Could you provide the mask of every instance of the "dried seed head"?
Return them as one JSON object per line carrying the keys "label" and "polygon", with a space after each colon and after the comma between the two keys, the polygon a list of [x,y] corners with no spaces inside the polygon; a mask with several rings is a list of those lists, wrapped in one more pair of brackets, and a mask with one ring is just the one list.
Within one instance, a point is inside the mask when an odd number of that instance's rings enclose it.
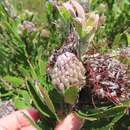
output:
{"label": "dried seed head", "polygon": [[[85,69],[81,61],[79,60],[77,55],[78,53],[76,49],[78,42],[78,38],[76,34],[72,32],[69,35],[65,41],[63,45],[60,49],[56,50],[55,51],[49,59],[48,69],[48,73],[50,76],[52,80],[52,82],[57,88],[63,92],[64,92],[65,89],[71,87],[76,87],[80,88],[84,86],[86,82],[85,73]],[[58,80],[59,80],[59,82],[55,82]]]}
{"label": "dried seed head", "polygon": [[88,59],[84,60],[84,66],[85,66],[87,70],[87,74],[88,78],[87,79],[88,85],[91,89],[94,97],[96,98],[97,96],[101,99],[105,99],[103,100],[106,101],[106,99],[111,102],[116,103],[114,104],[119,104],[121,100],[126,100],[126,98],[122,98],[122,97],[126,97],[128,90],[128,76],[126,72],[127,72],[125,66],[118,61],[119,60],[113,59],[108,55],[102,56],[98,54],[94,57],[90,56],[89,57]]}
{"label": "dried seed head", "polygon": [[57,88],[63,92],[66,88],[73,87],[78,87],[80,88],[84,86],[85,84],[85,69],[82,64],[74,54],[69,52],[66,52],[58,56],[53,68],[52,68],[50,72],[49,70],[49,75],[51,76],[52,82]]}

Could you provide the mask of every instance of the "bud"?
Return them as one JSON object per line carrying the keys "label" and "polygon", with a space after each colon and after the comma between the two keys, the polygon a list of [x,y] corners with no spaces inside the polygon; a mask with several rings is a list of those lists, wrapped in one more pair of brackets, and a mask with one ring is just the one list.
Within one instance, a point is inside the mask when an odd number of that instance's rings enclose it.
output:
{"label": "bud", "polygon": [[[82,64],[74,54],[69,52],[64,52],[64,53],[58,56],[55,64],[53,68],[50,72],[49,75],[51,76],[52,82],[60,91],[64,92],[65,89],[71,87],[78,87],[80,88],[84,86],[85,84],[85,70]],[[58,80],[59,80],[59,82],[55,82]]]}
{"label": "bud", "polygon": [[43,29],[40,34],[41,37],[44,38],[49,38],[50,34],[50,32],[48,30],[44,29]]}
{"label": "bud", "polygon": [[18,32],[20,36],[23,36],[25,34],[23,33],[27,31],[29,34],[33,34],[32,33],[37,31],[36,27],[35,26],[32,22],[28,21],[24,21],[20,26],[19,24],[19,32]]}

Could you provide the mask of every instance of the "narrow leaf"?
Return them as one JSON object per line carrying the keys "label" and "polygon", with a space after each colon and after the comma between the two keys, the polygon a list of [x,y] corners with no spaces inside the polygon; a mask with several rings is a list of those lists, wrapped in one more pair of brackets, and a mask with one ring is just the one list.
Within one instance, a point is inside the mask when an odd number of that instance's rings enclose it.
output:
{"label": "narrow leaf", "polygon": [[76,113],[84,119],[86,119],[90,117],[93,118],[97,118],[97,119],[105,117],[112,117],[116,114],[114,113],[124,112],[125,110],[128,106],[126,105],[120,105],[122,106],[117,106],[107,109],[103,111],[104,110],[97,112],[96,112],[92,114],[84,113],[80,111],[76,111],[78,112]]}
{"label": "narrow leaf", "polygon": [[56,112],[53,104],[46,90],[45,91],[45,87],[44,89],[37,81],[35,84],[35,86],[37,91],[39,95],[42,102],[45,103],[50,110],[55,116],[56,114]]}
{"label": "narrow leaf", "polygon": [[37,92],[36,88],[35,87],[31,82],[32,81],[27,81],[28,85],[27,83],[27,87],[31,96],[35,106],[43,116],[50,118],[50,117],[55,118],[54,114],[53,114],[43,102],[42,100],[41,102],[41,98],[40,98],[38,93]]}
{"label": "narrow leaf", "polygon": [[19,86],[23,84],[24,82],[22,78],[8,75],[9,76],[5,76],[4,79],[5,80],[13,84],[14,85]]}

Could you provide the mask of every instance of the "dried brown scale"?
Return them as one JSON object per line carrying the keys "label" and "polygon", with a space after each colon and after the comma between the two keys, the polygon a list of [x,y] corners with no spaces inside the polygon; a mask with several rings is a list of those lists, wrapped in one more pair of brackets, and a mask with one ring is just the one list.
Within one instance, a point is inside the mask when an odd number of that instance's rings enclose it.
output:
{"label": "dried brown scale", "polygon": [[92,92],[92,97],[96,98],[97,96],[101,99],[107,100],[114,103],[115,104],[120,104],[122,100],[126,100],[127,95],[128,91],[128,77],[126,73],[127,72],[126,69],[123,64],[122,64],[117,60],[113,59],[108,55],[103,56],[99,55],[92,57],[91,55],[88,59],[84,60],[84,65],[87,71],[88,81],[87,81]]}

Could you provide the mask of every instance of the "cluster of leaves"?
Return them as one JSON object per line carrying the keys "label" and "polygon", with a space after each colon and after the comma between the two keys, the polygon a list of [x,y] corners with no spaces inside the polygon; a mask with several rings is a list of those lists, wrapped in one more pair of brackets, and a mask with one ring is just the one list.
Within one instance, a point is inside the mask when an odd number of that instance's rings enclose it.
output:
{"label": "cluster of leaves", "polygon": [[120,0],[92,0],[91,4],[91,8],[99,13],[100,13],[101,16],[105,16],[105,20],[106,18],[104,25],[98,30],[96,40],[98,43],[107,44],[110,48],[115,47],[115,48],[127,46],[130,44],[129,41],[130,24],[129,20],[130,14],[130,1],[128,0],[118,1]]}
{"label": "cluster of leaves", "polygon": [[[0,88],[1,92],[0,95],[2,100],[11,100],[17,109],[27,108],[36,105],[34,106],[38,109],[45,119],[44,123],[42,124],[42,128],[48,129],[52,129],[54,128],[56,121],[59,117],[55,114],[59,109],[63,109],[64,105],[63,104],[63,98],[54,88],[50,83],[46,74],[46,69],[49,53],[55,48],[62,43],[64,35],[63,31],[66,30],[62,28],[57,28],[58,24],[56,23],[55,19],[62,20],[58,18],[59,13],[53,13],[52,5],[49,3],[47,3],[48,23],[48,30],[43,29],[43,30],[39,27],[37,27],[36,32],[31,33],[27,30],[20,30],[20,26],[22,25],[24,21],[33,21],[33,14],[29,15],[25,15],[24,18],[22,14],[14,17],[12,12],[9,12],[13,10],[7,10],[11,6],[7,3],[1,3],[0,7],[1,11],[0,17],[1,17],[0,23],[1,25],[1,53],[2,61],[0,65],[1,69],[1,73],[0,82],[1,86]],[[51,99],[55,98],[56,100],[52,103]],[[52,120],[48,120],[49,117]],[[50,128],[47,126],[51,126]],[[21,33],[19,32],[24,31]],[[59,22],[62,23],[62,21]]]}
{"label": "cluster of leaves", "polygon": [[[29,95],[33,93],[33,86],[30,90],[28,86],[28,89],[31,91],[27,91],[27,87],[29,83],[27,83],[27,80],[32,81],[36,80],[40,81],[42,85],[46,83],[46,69],[45,71],[47,61],[46,57],[47,52],[45,52],[47,49],[48,39],[44,40],[41,38],[40,40],[40,36],[39,32],[35,33],[30,37],[30,36],[27,31],[26,33],[25,31],[24,37],[20,37],[18,33],[18,26],[23,22],[17,17],[16,19],[12,19],[9,14],[8,10],[6,10],[4,3],[0,3],[0,26],[1,30],[0,37],[0,55],[1,59],[0,66],[0,76],[1,74],[0,81],[0,94],[1,100],[12,100],[12,101],[17,109],[19,109],[31,107],[32,103],[32,99],[33,100],[35,105],[39,108],[39,104],[42,109],[44,117],[48,117],[48,111],[44,112],[43,110],[47,110],[47,109],[43,102],[38,98],[38,99]],[[47,89],[51,91],[52,89],[53,91],[52,86],[48,85],[50,84],[48,83]],[[35,100],[37,99],[38,104],[37,105]],[[37,95],[36,92],[34,95],[38,96]],[[49,128],[44,128],[47,129]]]}

